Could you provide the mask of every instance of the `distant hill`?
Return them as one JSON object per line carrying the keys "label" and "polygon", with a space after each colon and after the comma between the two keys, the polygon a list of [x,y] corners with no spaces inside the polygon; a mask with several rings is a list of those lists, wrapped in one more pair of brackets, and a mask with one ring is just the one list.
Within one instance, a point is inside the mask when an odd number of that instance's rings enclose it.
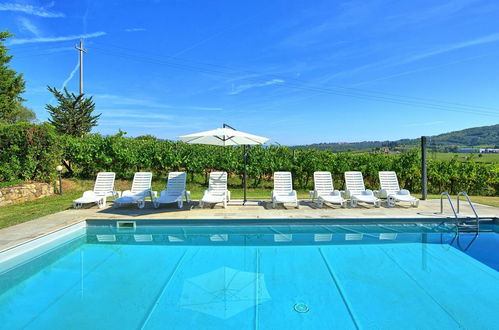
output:
{"label": "distant hill", "polygon": [[[429,137],[428,142],[430,146],[443,151],[456,151],[461,147],[488,146],[499,146],[499,124],[472,128],[442,134]],[[387,148],[391,150],[398,150],[419,145],[421,139],[404,139],[393,141],[374,141],[352,142],[328,143],[320,143],[307,145],[295,146],[292,148],[311,148],[336,152],[372,150],[377,150],[383,148]]]}

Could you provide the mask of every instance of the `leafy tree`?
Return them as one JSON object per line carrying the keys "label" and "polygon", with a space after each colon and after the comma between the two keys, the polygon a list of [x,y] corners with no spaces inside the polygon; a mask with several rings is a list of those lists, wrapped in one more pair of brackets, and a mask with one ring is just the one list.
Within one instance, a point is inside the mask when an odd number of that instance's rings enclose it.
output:
{"label": "leafy tree", "polygon": [[56,130],[60,133],[77,137],[81,137],[90,132],[93,127],[97,126],[97,122],[101,114],[96,115],[92,115],[95,108],[95,104],[92,99],[92,97],[85,97],[84,94],[77,95],[69,92],[64,87],[64,94],[62,91],[58,91],[55,87],[48,87],[48,90],[53,93],[58,102],[58,106],[46,105],[46,107],[51,117],[48,121],[55,126]]}
{"label": "leafy tree", "polygon": [[4,44],[4,41],[8,38],[14,36],[6,31],[0,31],[0,120],[11,123],[15,122],[15,113],[20,103],[25,100],[19,96],[25,91],[25,82],[22,74],[19,74],[10,68],[9,63],[13,57],[6,54],[8,50]]}
{"label": "leafy tree", "polygon": [[16,106],[15,110],[13,112],[13,121],[17,123],[21,122],[25,122],[32,123],[36,121],[37,120],[36,113],[31,109],[27,107],[20,103],[19,102]]}

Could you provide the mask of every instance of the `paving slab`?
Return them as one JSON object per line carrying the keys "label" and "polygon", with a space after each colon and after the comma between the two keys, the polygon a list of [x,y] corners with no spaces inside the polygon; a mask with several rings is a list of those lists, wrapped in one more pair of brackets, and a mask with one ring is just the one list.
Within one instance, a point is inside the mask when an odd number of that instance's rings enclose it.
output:
{"label": "paving slab", "polygon": [[[231,220],[238,219],[366,219],[383,219],[383,222],[398,221],[402,219],[409,221],[429,219],[442,220],[455,218],[448,204],[444,204],[444,213],[440,214],[440,200],[421,201],[418,208],[400,205],[390,208],[384,206],[377,208],[370,206],[360,205],[356,208],[332,206],[320,208],[310,201],[301,201],[299,208],[280,206],[273,210],[269,201],[263,201],[256,205],[230,205],[225,209],[218,205],[212,208],[208,207],[200,208],[197,202],[185,203],[182,209],[176,208],[176,204],[171,206],[163,206],[155,210],[148,201],[144,209],[138,209],[133,206],[117,208],[113,207],[111,202],[108,207],[101,209],[94,207],[79,209],[70,209],[6,228],[0,230],[0,252],[35,238],[87,219],[98,220],[149,220],[212,219],[226,220],[226,224],[230,224]],[[499,208],[480,204],[474,204],[480,217],[489,217],[494,218],[499,216]],[[462,204],[460,217],[473,217],[473,213],[468,205]]]}

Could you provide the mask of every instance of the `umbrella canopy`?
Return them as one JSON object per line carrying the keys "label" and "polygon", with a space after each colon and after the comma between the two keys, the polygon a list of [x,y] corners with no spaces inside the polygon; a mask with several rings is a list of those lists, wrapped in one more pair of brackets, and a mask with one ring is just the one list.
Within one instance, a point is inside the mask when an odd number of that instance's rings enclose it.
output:
{"label": "umbrella canopy", "polygon": [[221,267],[210,272],[194,277],[185,280],[179,305],[184,308],[193,310],[214,316],[223,319],[227,319],[248,309],[272,299],[266,288],[264,274],[253,272],[247,272],[227,267]]}
{"label": "umbrella canopy", "polygon": [[196,144],[202,144],[224,146],[251,145],[263,144],[269,140],[268,138],[258,136],[236,130],[228,127],[211,130],[192,134],[176,137],[180,140],[187,143]]}
{"label": "umbrella canopy", "polygon": [[256,145],[263,144],[269,140],[268,138],[262,137],[239,131],[224,123],[223,128],[222,128],[176,137],[182,141],[191,144],[201,144],[223,146],[233,146],[244,145],[244,150],[243,154],[244,160],[244,175],[243,173],[244,199],[243,204],[246,204],[246,193],[247,189],[246,184],[246,145]]}

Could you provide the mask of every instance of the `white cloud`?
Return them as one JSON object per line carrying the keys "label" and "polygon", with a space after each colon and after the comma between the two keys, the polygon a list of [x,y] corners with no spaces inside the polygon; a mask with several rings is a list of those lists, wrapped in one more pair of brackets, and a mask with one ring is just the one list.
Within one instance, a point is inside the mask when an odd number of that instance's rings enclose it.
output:
{"label": "white cloud", "polygon": [[28,18],[24,17],[18,17],[18,20],[21,25],[21,27],[22,29],[31,33],[36,37],[40,37],[41,35],[41,33],[38,27],[32,22]]}
{"label": "white cloud", "polygon": [[9,45],[23,44],[32,43],[38,43],[55,42],[75,40],[93,38],[103,36],[107,34],[104,32],[95,32],[95,33],[75,35],[68,36],[52,37],[46,37],[28,38],[22,39],[24,38],[15,38],[10,41]]}
{"label": "white cloud", "polygon": [[236,95],[240,93],[249,89],[263,87],[278,84],[284,83],[284,80],[280,79],[274,79],[261,83],[245,84],[232,88],[234,89],[227,94],[231,95]]}
{"label": "white cloud", "polygon": [[123,30],[126,32],[139,32],[146,31],[146,29],[144,28],[127,28]]}
{"label": "white cloud", "polygon": [[157,101],[149,99],[136,98],[126,97],[118,95],[110,94],[95,94],[94,98],[98,99],[103,100],[103,103],[107,102],[111,105],[119,105],[138,106],[148,108],[180,110],[215,111],[222,111],[225,109],[221,107],[193,106],[189,105],[173,105],[161,103]]}
{"label": "white cloud", "polygon": [[67,79],[63,82],[61,89],[64,89],[69,82],[70,81],[71,81],[74,76],[79,68],[79,59],[77,63],[76,64],[76,65],[69,75]]}
{"label": "white cloud", "polygon": [[104,109],[102,109],[104,118],[138,118],[142,119],[147,118],[147,119],[168,120],[173,120],[175,117],[171,115],[149,113],[148,111],[143,111],[139,112],[131,110]]}
{"label": "white cloud", "polygon": [[64,13],[49,11],[42,7],[37,7],[30,5],[21,4],[13,3],[4,3],[0,5],[0,11],[9,11],[20,12],[31,15],[47,18],[54,18],[65,17]]}
{"label": "white cloud", "polygon": [[490,35],[463,42],[456,43],[427,52],[414,55],[407,58],[397,64],[404,64],[412,62],[437,55],[453,51],[471,47],[484,44],[491,43],[499,41],[499,33],[495,33]]}

